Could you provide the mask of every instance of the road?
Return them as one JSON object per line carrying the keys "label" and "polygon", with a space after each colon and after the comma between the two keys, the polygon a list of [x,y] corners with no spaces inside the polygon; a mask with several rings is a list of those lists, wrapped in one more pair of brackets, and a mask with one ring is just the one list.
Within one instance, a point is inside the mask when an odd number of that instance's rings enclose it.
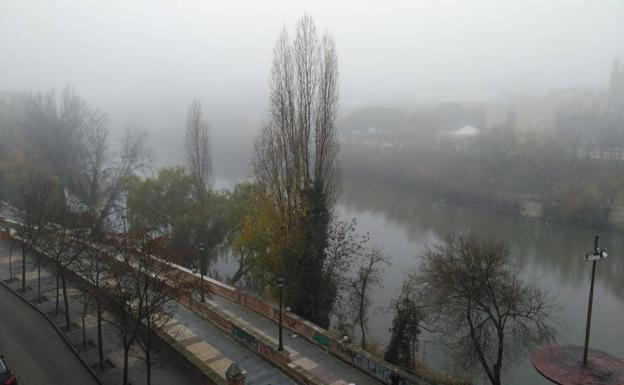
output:
{"label": "road", "polygon": [[97,383],[45,318],[38,312],[18,298],[4,286],[0,284],[0,353],[4,355],[8,364],[18,376],[18,383],[22,385],[57,384],[96,385]]}

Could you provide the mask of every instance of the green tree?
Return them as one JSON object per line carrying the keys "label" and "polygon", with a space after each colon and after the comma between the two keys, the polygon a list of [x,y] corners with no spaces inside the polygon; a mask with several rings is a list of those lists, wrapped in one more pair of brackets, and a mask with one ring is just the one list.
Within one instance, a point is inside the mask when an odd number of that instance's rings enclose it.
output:
{"label": "green tree", "polygon": [[413,287],[409,280],[404,280],[400,294],[392,303],[392,308],[394,315],[390,330],[391,334],[390,341],[384,355],[384,359],[393,364],[414,370],[415,358],[415,354],[417,350],[418,337],[421,332],[420,327],[420,323],[423,317],[421,310],[417,306],[414,296],[415,295]]}

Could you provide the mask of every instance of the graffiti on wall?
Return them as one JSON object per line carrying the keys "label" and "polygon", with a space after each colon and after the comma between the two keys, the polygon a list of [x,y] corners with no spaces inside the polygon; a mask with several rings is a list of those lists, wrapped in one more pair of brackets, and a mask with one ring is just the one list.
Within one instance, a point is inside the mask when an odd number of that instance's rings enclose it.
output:
{"label": "graffiti on wall", "polygon": [[232,328],[231,333],[233,335],[241,341],[241,342],[255,350],[257,350],[258,346],[258,342],[256,338],[242,329],[234,325]]}
{"label": "graffiti on wall", "polygon": [[[387,384],[392,384],[392,374],[393,370],[379,362],[373,360],[369,360],[366,356],[356,352],[352,352],[351,359],[354,364],[361,369],[366,371],[370,373],[375,377]],[[401,377],[399,384],[402,385],[409,385],[412,383]]]}
{"label": "graffiti on wall", "polygon": [[323,346],[328,347],[330,343],[329,337],[317,332],[316,331],[313,337],[313,340]]}

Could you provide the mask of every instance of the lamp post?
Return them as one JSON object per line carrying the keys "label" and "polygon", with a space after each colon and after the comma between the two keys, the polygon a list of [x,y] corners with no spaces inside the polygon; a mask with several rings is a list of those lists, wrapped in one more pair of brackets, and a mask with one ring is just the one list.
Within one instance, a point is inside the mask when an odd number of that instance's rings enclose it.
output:
{"label": "lamp post", "polygon": [[12,258],[13,246],[13,242],[12,237],[13,235],[10,228],[8,229],[9,239],[9,276],[10,282],[13,282],[12,265]]}
{"label": "lamp post", "polygon": [[279,342],[278,349],[279,351],[283,351],[283,346],[282,325],[282,290],[285,282],[284,278],[280,276],[280,277],[277,278],[277,285],[279,292]]}
{"label": "lamp post", "polygon": [[204,303],[206,302],[205,298],[204,285],[204,264],[205,256],[204,258],[205,245],[203,242],[199,242],[198,247],[199,252],[200,250],[200,264],[199,262],[200,277],[201,281],[200,282],[200,300],[203,304]]}
{"label": "lamp post", "polygon": [[589,338],[590,334],[591,320],[593,301],[594,282],[595,276],[596,265],[596,261],[607,257],[607,253],[606,250],[602,250],[598,247],[599,235],[595,235],[594,248],[593,252],[587,253],[585,257],[585,261],[592,261],[592,268],[590,290],[589,296],[587,317],[585,337],[584,347],[583,354],[583,365],[587,365],[587,361]]}
{"label": "lamp post", "polygon": [[121,218],[122,218],[123,227],[124,241],[124,259],[127,263],[128,261],[128,255],[127,236],[127,226],[126,222],[127,218],[126,214],[122,214]]}
{"label": "lamp post", "polygon": [[8,254],[9,260],[9,282],[12,282],[12,258],[13,244],[11,240],[11,235],[10,228],[6,227],[2,227],[0,230],[1,231],[7,234],[8,238],[9,248],[9,256]]}

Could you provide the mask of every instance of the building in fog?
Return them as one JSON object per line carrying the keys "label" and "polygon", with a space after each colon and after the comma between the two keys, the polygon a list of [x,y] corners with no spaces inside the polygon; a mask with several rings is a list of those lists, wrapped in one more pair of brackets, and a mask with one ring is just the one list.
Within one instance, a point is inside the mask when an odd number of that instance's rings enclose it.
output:
{"label": "building in fog", "polygon": [[609,93],[609,107],[612,112],[624,113],[624,66],[622,66],[619,59],[615,59],[611,75]]}

